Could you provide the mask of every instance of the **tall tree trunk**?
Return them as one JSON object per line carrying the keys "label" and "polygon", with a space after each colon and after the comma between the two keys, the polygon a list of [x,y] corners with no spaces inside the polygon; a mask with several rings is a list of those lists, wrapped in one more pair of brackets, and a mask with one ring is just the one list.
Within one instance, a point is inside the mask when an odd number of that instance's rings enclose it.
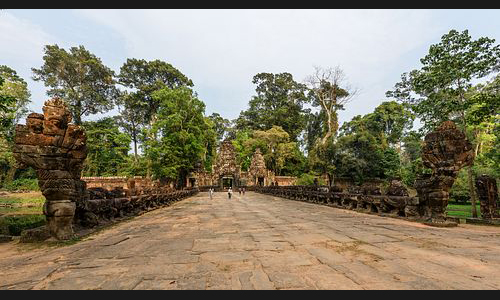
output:
{"label": "tall tree trunk", "polygon": [[76,103],[75,107],[75,111],[73,115],[74,121],[73,119],[75,125],[80,125],[82,124],[81,117],[82,108],[82,104],[80,100],[77,100]]}
{"label": "tall tree trunk", "polygon": [[[468,186],[472,207],[472,214],[473,218],[477,218],[477,213],[476,204],[478,200],[477,197],[473,181],[472,163],[471,165],[467,167]],[[465,111],[461,111],[462,122],[463,128],[463,132],[467,138],[468,135],[467,132],[467,127],[466,120]],[[463,94],[461,94],[461,99],[463,104],[465,101],[465,99]]]}
{"label": "tall tree trunk", "polygon": [[471,199],[472,209],[472,214],[473,218],[478,218],[476,206],[477,201],[477,197],[475,189],[473,182],[473,179],[472,166],[468,166],[467,168],[468,178],[468,183],[469,191]]}
{"label": "tall tree trunk", "polygon": [[137,135],[135,131],[133,133],[134,152],[134,156],[136,164],[138,162],[137,145]]}

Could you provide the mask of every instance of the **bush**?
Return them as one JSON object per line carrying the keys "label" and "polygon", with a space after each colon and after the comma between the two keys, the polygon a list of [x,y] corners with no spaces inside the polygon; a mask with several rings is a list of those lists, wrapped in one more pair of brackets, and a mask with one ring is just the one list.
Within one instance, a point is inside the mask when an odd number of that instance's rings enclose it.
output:
{"label": "bush", "polygon": [[450,201],[460,203],[465,203],[470,201],[470,195],[467,180],[467,173],[465,169],[461,169],[450,191]]}
{"label": "bush", "polygon": [[320,185],[325,185],[325,183],[323,179],[311,174],[303,173],[297,181],[297,185],[307,185],[311,186],[315,185],[315,179],[317,179],[317,184]]}
{"label": "bush", "polygon": [[38,181],[37,179],[27,178],[20,178],[8,183],[6,183],[3,187],[3,189],[10,191],[39,191]]}
{"label": "bush", "polygon": [[23,230],[30,229],[42,226],[46,224],[46,219],[44,215],[20,215],[18,216],[7,216],[0,219],[0,228],[7,228],[9,235],[19,236]]}

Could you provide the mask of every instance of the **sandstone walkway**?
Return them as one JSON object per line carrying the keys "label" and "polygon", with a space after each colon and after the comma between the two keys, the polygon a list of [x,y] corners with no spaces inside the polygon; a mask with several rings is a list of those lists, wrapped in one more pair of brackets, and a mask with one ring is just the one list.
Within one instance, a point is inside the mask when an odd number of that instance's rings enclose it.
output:
{"label": "sandstone walkway", "polygon": [[248,192],[241,198],[237,192],[230,201],[225,193],[217,193],[212,201],[203,193],[165,208],[153,211],[114,226],[73,245],[55,248],[38,248],[27,251],[25,246],[14,243],[0,244],[0,289],[500,289],[500,227],[464,225],[454,228],[435,228],[407,221],[370,215],[318,205],[288,200]]}

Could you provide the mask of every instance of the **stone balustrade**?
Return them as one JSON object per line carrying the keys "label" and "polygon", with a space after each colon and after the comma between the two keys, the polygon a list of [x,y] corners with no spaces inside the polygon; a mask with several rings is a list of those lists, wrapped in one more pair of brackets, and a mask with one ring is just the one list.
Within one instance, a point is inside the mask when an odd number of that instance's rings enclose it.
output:
{"label": "stone balustrade", "polygon": [[[170,205],[183,199],[196,195],[199,191],[196,189],[174,190],[167,188],[152,188],[143,190],[132,194],[128,190],[124,195],[120,195],[115,191],[104,191],[100,190],[96,193],[93,189],[89,189],[86,198],[76,203],[76,208],[74,220],[75,225],[86,227],[93,227],[112,220],[118,218],[137,215],[143,212]],[[106,197],[105,198],[91,199],[97,195]],[[113,198],[114,195],[121,196]]]}
{"label": "stone balustrade", "polygon": [[250,190],[260,193],[288,199],[326,205],[334,207],[384,215],[398,217],[405,217],[411,219],[420,219],[422,209],[418,198],[414,197],[393,195],[375,195],[356,193],[345,193],[336,187],[298,186],[269,186],[267,187],[251,187]]}

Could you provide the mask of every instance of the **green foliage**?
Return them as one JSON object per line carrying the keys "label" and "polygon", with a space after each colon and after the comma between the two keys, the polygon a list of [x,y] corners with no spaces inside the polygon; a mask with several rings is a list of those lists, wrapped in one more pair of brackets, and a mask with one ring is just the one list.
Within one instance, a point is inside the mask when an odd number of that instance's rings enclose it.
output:
{"label": "green foliage", "polygon": [[470,198],[470,194],[467,179],[467,172],[465,169],[461,169],[450,191],[450,201],[461,202],[463,203],[468,201]]}
{"label": "green foliage", "polygon": [[315,174],[309,173],[303,173],[298,179],[296,183],[298,185],[312,186],[317,185],[325,185],[325,183],[323,179],[322,178],[318,178]]}
{"label": "green foliage", "polygon": [[35,178],[19,178],[10,182],[6,182],[2,187],[2,189],[9,191],[39,191],[38,180]]}
{"label": "green foliage", "polygon": [[237,161],[240,165],[242,171],[248,171],[251,163],[252,156],[255,150],[252,146],[257,147],[257,145],[252,145],[248,141],[251,139],[252,131],[248,129],[240,130],[235,132],[235,137],[232,141],[232,143],[235,148],[236,157]]}
{"label": "green foliage", "polygon": [[279,126],[285,130],[290,136],[291,141],[297,142],[300,134],[305,128],[307,119],[308,109],[304,109],[303,104],[309,100],[306,95],[307,89],[305,85],[295,82],[291,73],[282,73],[278,74],[266,73],[259,73],[253,77],[253,83],[257,85],[256,90],[257,95],[252,98],[249,103],[249,107],[246,111],[242,111],[236,122],[237,129],[264,130],[268,130],[275,126]]}
{"label": "green foliage", "polygon": [[42,226],[46,224],[46,219],[44,215],[20,215],[18,216],[7,216],[0,218],[0,227],[7,228],[8,230],[8,234],[15,236],[19,236],[23,230],[30,229]]}
{"label": "green foliage", "polygon": [[213,114],[208,117],[213,124],[213,128],[216,134],[216,138],[217,144],[221,142],[224,138],[228,131],[230,127],[231,123],[229,120],[222,117],[217,113],[211,113]]}
{"label": "green foliage", "polygon": [[36,82],[42,80],[46,86],[50,88],[47,94],[50,96],[58,96],[68,103],[75,124],[82,124],[82,116],[86,115],[106,112],[113,108],[114,102],[118,95],[118,91],[115,86],[114,75],[114,71],[104,65],[98,57],[86,50],[84,46],[75,47],[71,47],[68,52],[57,45],[45,45],[44,66],[43,64],[40,69],[32,68],[34,74],[33,78]]}
{"label": "green foliage", "polygon": [[207,136],[215,136],[209,122],[204,116],[205,105],[193,94],[192,90],[186,87],[181,87],[174,89],[165,88],[153,93],[153,99],[159,103],[159,108],[157,113],[158,119],[153,125],[150,131],[150,136],[154,137],[146,142],[147,146],[145,154],[151,162],[152,172],[155,178],[179,179],[179,183],[183,183],[187,175],[190,171],[194,170],[197,165],[203,161]]}
{"label": "green foliage", "polygon": [[134,146],[134,152],[135,164],[138,160],[138,146],[140,142],[141,132],[145,125],[146,121],[145,113],[146,111],[143,106],[141,99],[138,99],[139,95],[136,93],[130,93],[125,91],[125,92],[120,93],[117,103],[120,110],[120,114],[115,117],[117,123],[120,127],[125,132],[130,136],[133,142]]}
{"label": "green foliage", "polygon": [[232,141],[235,148],[238,163],[240,163],[243,171],[248,171],[252,157],[257,148],[261,149],[267,168],[279,175],[298,176],[303,173],[305,169],[306,159],[298,147],[297,143],[290,141],[290,135],[279,126],[274,126],[270,129],[265,131],[255,130],[256,131],[247,130],[241,130],[236,132],[236,138]]}
{"label": "green foliage", "polygon": [[[133,58],[126,61],[120,69],[120,73],[117,78],[120,84],[133,91],[125,95],[126,108],[133,108],[134,113],[132,119],[140,120],[141,116],[143,119],[143,123],[147,124],[153,120],[161,104],[157,97],[153,97],[153,93],[166,88],[173,89],[184,86],[193,87],[192,81],[170,64],[160,60],[147,61],[142,59],[137,59]],[[124,118],[127,120],[130,118]]]}
{"label": "green foliage", "polygon": [[83,172],[84,176],[115,176],[120,175],[130,162],[128,155],[131,140],[128,134],[120,132],[119,127],[113,117],[107,117],[96,121],[83,122],[83,126],[86,131],[88,154],[84,164]]}
{"label": "green foliage", "polygon": [[11,151],[15,129],[15,126],[27,112],[27,106],[30,101],[30,93],[27,87],[27,83],[23,79],[17,75],[16,71],[4,65],[0,65],[0,186],[8,184],[12,184],[16,170],[15,164],[15,160]]}
{"label": "green foliage", "polygon": [[29,104],[31,95],[28,89],[27,84],[22,78],[18,76],[16,71],[4,65],[0,65],[0,138],[4,138],[11,143],[14,133],[15,126],[19,121],[27,112],[27,105]]}
{"label": "green foliage", "polygon": [[351,121],[344,123],[340,130],[339,138],[335,139],[331,137],[324,142],[318,140],[309,153],[309,165],[318,173],[328,175],[331,183],[333,176],[353,178],[356,182],[362,182],[368,178],[392,179],[401,176],[401,161],[399,153],[395,147],[401,143],[405,131],[413,125],[413,114],[403,105],[393,101],[383,103],[376,108],[374,112],[363,116],[355,116]]}
{"label": "green foliage", "polygon": [[421,59],[422,68],[402,75],[401,82],[397,83],[394,90],[387,92],[387,96],[392,97],[410,104],[413,110],[424,122],[426,127],[431,129],[443,121],[455,118],[459,119],[462,127],[465,123],[465,112],[473,103],[470,98],[466,98],[466,93],[472,86],[472,81],[483,78],[500,67],[500,45],[492,45],[496,40],[484,37],[473,41],[467,30],[460,33],[452,29],[448,34],[443,35],[441,42],[430,46],[428,55]]}

